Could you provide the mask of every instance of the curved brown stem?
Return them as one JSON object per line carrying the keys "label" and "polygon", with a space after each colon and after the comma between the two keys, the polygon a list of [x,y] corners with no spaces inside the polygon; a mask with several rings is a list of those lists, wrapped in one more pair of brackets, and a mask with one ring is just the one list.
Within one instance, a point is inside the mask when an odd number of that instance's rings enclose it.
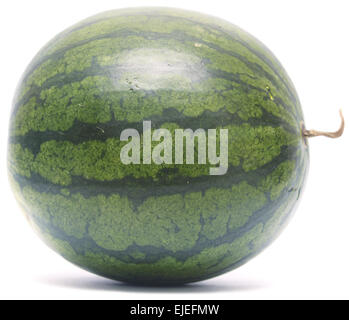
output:
{"label": "curved brown stem", "polygon": [[331,138],[337,138],[341,136],[343,134],[345,125],[344,118],[342,112],[342,110],[339,110],[340,115],[341,119],[341,123],[340,127],[337,131],[333,132],[326,132],[314,130],[305,130],[307,129],[303,128],[303,136],[307,138],[321,136],[325,136]]}

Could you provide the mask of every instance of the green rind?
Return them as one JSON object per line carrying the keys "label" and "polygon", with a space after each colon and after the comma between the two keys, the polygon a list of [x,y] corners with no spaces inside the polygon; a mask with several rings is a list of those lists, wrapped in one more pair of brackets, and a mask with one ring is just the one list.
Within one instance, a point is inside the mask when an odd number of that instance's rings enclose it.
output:
{"label": "green rind", "polygon": [[[8,164],[11,181],[18,199],[33,226],[46,243],[68,260],[86,269],[109,278],[138,283],[181,283],[207,279],[239,266],[257,254],[279,234],[291,215],[301,193],[308,165],[308,151],[301,134],[302,111],[293,85],[280,64],[268,49],[248,34],[224,21],[192,12],[170,9],[148,9],[144,8],[109,12],[84,21],[59,35],[40,51],[27,70],[16,95],[11,122]],[[229,170],[224,176],[209,176],[210,165],[123,165],[118,157],[124,143],[119,140],[121,130],[134,127],[142,134],[142,120],[152,120],[153,129],[166,128],[173,132],[177,128],[229,129]]]}

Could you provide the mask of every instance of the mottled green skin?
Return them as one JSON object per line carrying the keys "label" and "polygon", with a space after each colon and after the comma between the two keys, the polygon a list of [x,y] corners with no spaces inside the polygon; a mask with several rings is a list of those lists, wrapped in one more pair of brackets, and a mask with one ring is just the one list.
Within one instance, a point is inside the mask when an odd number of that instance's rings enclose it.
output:
{"label": "mottled green skin", "polygon": [[[68,260],[90,271],[114,279],[131,282],[159,284],[192,282],[215,276],[239,266],[257,254],[274,239],[288,220],[300,196],[308,165],[308,151],[301,134],[302,111],[294,87],[279,62],[260,42],[231,24],[215,18],[191,12],[171,9],[133,9],[108,12],[91,18],[63,32],[41,50],[28,68],[18,88],[11,119],[9,150],[9,173],[15,193],[29,220],[47,244]],[[119,140],[121,131],[127,128],[135,128],[142,132],[142,120],[151,120],[154,128],[229,129],[229,171],[223,176],[209,176],[209,165],[123,165],[118,157],[125,142]]]}

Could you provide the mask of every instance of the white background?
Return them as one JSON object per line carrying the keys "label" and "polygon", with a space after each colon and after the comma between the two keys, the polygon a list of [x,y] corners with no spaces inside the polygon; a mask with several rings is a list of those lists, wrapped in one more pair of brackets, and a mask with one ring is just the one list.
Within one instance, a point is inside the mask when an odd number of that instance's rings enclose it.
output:
{"label": "white background", "polygon": [[349,192],[348,187],[349,129],[340,140],[315,138],[310,141],[311,162],[307,185],[302,201],[293,220],[276,242],[260,255],[239,269],[211,280],[178,288],[146,288],[117,283],[90,274],[75,267],[47,248],[35,235],[25,221],[9,188],[6,171],[7,128],[14,91],[22,72],[39,49],[57,33],[86,17],[110,9],[134,6],[167,6],[186,8],[218,16],[236,24],[257,37],[269,47],[279,59],[295,84],[302,103],[307,127],[322,130],[336,129],[339,124],[338,110],[341,106],[349,124],[349,2],[345,0],[318,1],[288,0],[193,1],[189,0],[165,1],[122,1],[94,0],[26,1],[13,0],[0,2],[0,91],[1,95],[0,138],[1,179],[0,234],[0,299],[20,298],[137,299],[285,299],[349,298]]}

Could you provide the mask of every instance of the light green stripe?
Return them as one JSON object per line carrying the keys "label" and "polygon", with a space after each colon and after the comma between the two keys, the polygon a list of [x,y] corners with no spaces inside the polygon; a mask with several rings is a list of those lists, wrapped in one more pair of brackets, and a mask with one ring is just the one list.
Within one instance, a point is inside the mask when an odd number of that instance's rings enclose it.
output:
{"label": "light green stripe", "polygon": [[[251,88],[247,93],[244,88],[249,84],[234,83],[232,89],[232,83],[229,79],[211,78],[197,82],[186,75],[179,77],[177,81],[173,76],[168,80],[171,85],[182,87],[182,90],[157,89],[157,95],[142,90],[138,90],[136,86],[131,91],[124,88],[128,74],[121,71],[116,84],[108,77],[98,76],[89,76],[79,81],[66,84],[61,87],[53,87],[42,90],[39,97],[30,99],[26,104],[22,105],[12,119],[13,123],[11,135],[24,135],[30,131],[65,131],[72,127],[75,120],[87,123],[104,123],[110,121],[113,115],[117,121],[139,122],[148,117],[160,116],[165,109],[175,108],[186,117],[197,117],[207,110],[214,112],[225,110],[232,114],[237,113],[244,122],[250,118],[260,118],[265,111],[285,121],[293,127],[298,128],[298,124],[289,112],[268,97],[266,92]],[[115,90],[114,86],[120,86],[120,90]],[[224,74],[217,74],[217,76],[227,76]]]}
{"label": "light green stripe", "polygon": [[216,239],[246,224],[250,216],[257,210],[263,207],[267,200],[263,192],[249,185],[245,181],[228,189],[217,189],[213,188],[206,190],[204,194],[200,192],[157,197],[150,197],[135,209],[126,197],[115,195],[107,197],[101,195],[87,199],[78,194],[68,196],[37,192],[29,187],[24,187],[22,194],[29,211],[42,220],[64,231],[67,235],[81,239],[86,236],[91,238],[100,247],[107,250],[124,251],[134,243],[139,246],[151,246],[168,250],[174,252],[190,249],[195,246],[200,235],[210,240]]}
{"label": "light green stripe", "polygon": [[[104,141],[87,141],[77,145],[66,141],[58,142],[53,140],[42,143],[39,154],[34,158],[30,151],[21,147],[17,144],[11,145],[10,149],[13,169],[15,173],[29,175],[29,170],[38,173],[49,181],[64,186],[71,185],[72,176],[82,176],[87,179],[93,179],[101,181],[110,181],[130,176],[137,178],[150,178],[157,180],[165,168],[178,168],[178,175],[196,177],[209,174],[210,165],[208,161],[206,165],[177,165],[173,164],[151,165],[124,165],[120,159],[121,148],[127,143],[116,138],[111,138]],[[229,131],[229,144],[228,161],[231,166],[241,166],[245,172],[254,170],[270,162],[280,154],[282,146],[299,144],[299,138],[278,127],[252,127],[246,123],[240,126],[225,126]],[[161,127],[168,128],[173,132],[177,125],[169,124]],[[172,146],[172,160],[175,153],[173,139]],[[167,177],[171,180],[171,173],[166,173]],[[153,147],[159,143],[153,142]],[[219,138],[216,142],[219,146]],[[220,128],[216,128],[218,133]]]}
{"label": "light green stripe", "polygon": [[[168,23],[162,29],[161,24],[169,17],[159,17],[155,18],[153,17],[150,19],[159,19],[160,23],[149,23],[149,32],[160,32],[159,36],[166,34],[166,27],[168,32],[176,30],[176,33],[183,31],[183,39],[187,44],[187,50],[191,46],[195,45],[194,40],[186,40],[187,37],[196,37],[198,43],[208,47],[213,45],[215,49],[212,53],[219,51],[220,49],[227,50],[227,55],[233,52],[238,55],[245,58],[250,64],[254,64],[254,63],[264,69],[266,73],[272,76],[274,72],[264,61],[260,59],[243,45],[238,42],[234,41],[226,35],[222,37],[222,34],[219,36],[211,30],[211,34],[204,26],[199,26],[193,27],[190,21],[188,27],[184,22],[184,25],[175,20],[175,21]],[[146,35],[148,24],[146,26],[142,21],[137,28],[137,23],[130,22],[130,27],[133,32],[138,32],[143,35],[142,39],[136,36],[133,45],[142,41]],[[40,86],[45,76],[41,74],[40,70],[47,68],[49,63],[46,61],[35,73],[40,73],[35,82],[35,74],[31,75],[28,80],[28,87],[32,83],[36,83]],[[288,94],[288,88],[283,86],[282,81],[277,85],[281,88],[274,87],[275,95],[280,89],[280,96],[287,100],[286,103],[291,109],[293,106],[293,102],[287,98]],[[82,51],[80,47],[69,49],[73,52],[67,51],[65,54],[69,56],[74,55],[82,61],[80,65],[83,66],[89,61],[88,54],[86,58],[86,52],[82,54],[81,60],[79,57],[79,54],[75,55],[74,51]],[[232,65],[236,66],[237,64],[232,64],[220,63],[220,67]],[[93,42],[82,45],[83,49],[86,46],[93,46]],[[60,68],[58,64],[57,67],[53,67],[53,70],[59,71],[61,67]],[[102,31],[94,25],[91,25],[97,28],[96,35]],[[107,19],[104,23],[110,24],[112,22]],[[125,28],[125,25],[121,24],[120,29]],[[168,45],[171,46],[171,40],[168,40]],[[48,75],[52,74],[53,71],[48,71]],[[101,40],[95,40],[102,44]],[[117,24],[120,23],[119,21],[113,22]],[[195,29],[192,33],[190,28]],[[76,66],[77,71],[80,67],[80,66]],[[121,43],[120,48],[124,47]],[[93,33],[88,35],[92,37]],[[173,40],[175,39],[175,35],[173,35]],[[109,38],[105,41],[111,41]],[[282,79],[284,83],[286,79]],[[264,83],[264,87],[268,84]],[[204,47],[200,49],[203,51]],[[140,18],[138,15],[136,18]],[[76,67],[70,67],[73,69]],[[25,88],[24,91],[28,91]]]}

